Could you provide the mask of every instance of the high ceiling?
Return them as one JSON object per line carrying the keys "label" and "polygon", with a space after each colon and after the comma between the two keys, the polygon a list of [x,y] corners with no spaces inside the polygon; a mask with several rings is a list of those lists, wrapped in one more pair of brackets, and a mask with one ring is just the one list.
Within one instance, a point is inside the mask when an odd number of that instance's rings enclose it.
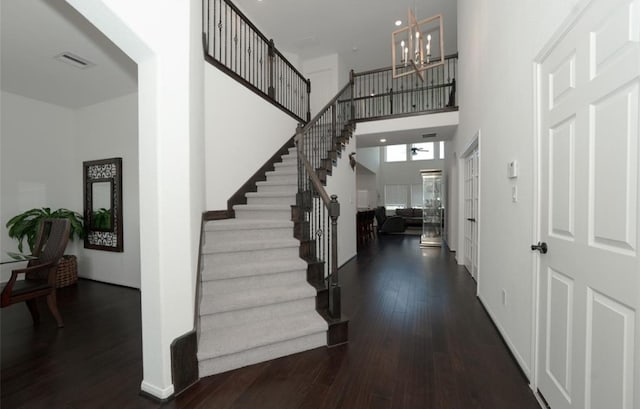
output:
{"label": "high ceiling", "polygon": [[[137,88],[137,65],[82,16],[63,0],[1,0],[0,5],[0,31],[1,65],[0,88],[5,91],[70,108],[78,108],[134,92]],[[91,68],[79,69],[54,59],[58,55],[64,52],[70,52],[95,64]]]}
{"label": "high ceiling", "polygon": [[[137,88],[137,65],[82,16],[63,0],[0,0],[0,88],[5,91],[70,108],[79,108],[134,92]],[[404,1],[376,0],[235,0],[236,5],[251,19],[266,36],[273,39],[280,50],[297,55],[300,60],[336,53],[341,57],[344,67],[360,71],[390,65],[390,33],[397,28],[393,23],[400,19],[405,25],[408,7],[414,8],[419,19],[439,13],[443,13],[445,30],[445,47],[447,54],[456,52],[456,0]],[[53,58],[64,52],[69,52],[92,62],[94,66],[81,70]],[[411,139],[411,135],[400,134],[396,136],[403,141]],[[441,130],[439,137],[445,138],[452,130]],[[364,144],[374,144],[376,140],[372,139]]]}
{"label": "high ceiling", "polygon": [[245,13],[268,38],[273,38],[278,49],[298,55],[303,60],[309,58],[338,53],[347,69],[359,71],[384,67],[391,65],[391,33],[398,28],[393,24],[397,19],[406,24],[408,7],[415,10],[418,20],[437,14],[443,14],[445,35],[445,50],[448,55],[457,51],[457,8],[455,0],[281,0],[234,0],[235,4]]}

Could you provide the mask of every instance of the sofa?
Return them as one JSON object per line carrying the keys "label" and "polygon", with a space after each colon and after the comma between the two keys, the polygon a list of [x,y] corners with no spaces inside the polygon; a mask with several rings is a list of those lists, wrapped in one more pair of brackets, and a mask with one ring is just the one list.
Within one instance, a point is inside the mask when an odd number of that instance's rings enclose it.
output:
{"label": "sofa", "polygon": [[398,216],[387,216],[386,211],[384,207],[377,207],[375,211],[375,215],[377,223],[377,229],[379,233],[400,233],[404,232],[406,228],[405,224],[404,219]]}
{"label": "sofa", "polygon": [[403,218],[407,227],[421,227],[423,220],[423,213],[422,208],[406,208],[402,209],[396,209],[395,211],[396,215]]}

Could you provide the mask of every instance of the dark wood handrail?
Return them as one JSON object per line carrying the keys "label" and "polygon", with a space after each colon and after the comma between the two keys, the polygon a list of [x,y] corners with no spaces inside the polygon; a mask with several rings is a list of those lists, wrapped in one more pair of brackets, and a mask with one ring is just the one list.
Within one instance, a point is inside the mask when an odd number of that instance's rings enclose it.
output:
{"label": "dark wood handrail", "polygon": [[323,108],[306,124],[302,130],[303,133],[309,128],[315,124],[318,120],[338,99],[352,84],[351,80],[350,82],[345,85]]}
{"label": "dark wood handrail", "polygon": [[[276,48],[273,40],[266,37],[231,0],[203,0],[203,44],[205,60],[244,85],[252,91],[299,121],[306,122],[310,116],[310,81]],[[273,75],[276,70],[280,73],[280,81]],[[284,83],[280,84],[284,75]],[[231,31],[227,32],[228,26]]]}
{"label": "dark wood handrail", "polygon": [[[386,67],[370,70],[359,72],[354,72],[353,75],[355,77],[362,76],[389,71],[391,71],[393,67],[391,66],[387,66],[389,67]],[[456,53],[445,56],[445,60],[456,59],[458,58],[458,54],[456,51]],[[396,68],[402,68],[405,66],[401,65],[397,65]]]}
{"label": "dark wood handrail", "polygon": [[249,19],[234,3],[229,0],[223,0],[233,11],[237,13],[242,20],[264,41],[268,44],[270,41]]}
{"label": "dark wood handrail", "polygon": [[305,168],[309,178],[318,194],[319,194],[326,208],[329,209],[331,201],[330,197],[316,173],[307,158],[302,151],[302,139],[301,134],[296,136],[297,148],[299,157],[303,164]]}

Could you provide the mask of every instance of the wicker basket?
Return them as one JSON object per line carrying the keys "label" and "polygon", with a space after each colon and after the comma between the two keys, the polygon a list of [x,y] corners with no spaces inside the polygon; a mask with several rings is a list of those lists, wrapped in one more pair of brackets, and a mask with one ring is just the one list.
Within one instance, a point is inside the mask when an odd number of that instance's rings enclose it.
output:
{"label": "wicker basket", "polygon": [[56,288],[65,287],[76,283],[78,278],[77,271],[77,257],[74,255],[64,255],[58,264],[56,282]]}

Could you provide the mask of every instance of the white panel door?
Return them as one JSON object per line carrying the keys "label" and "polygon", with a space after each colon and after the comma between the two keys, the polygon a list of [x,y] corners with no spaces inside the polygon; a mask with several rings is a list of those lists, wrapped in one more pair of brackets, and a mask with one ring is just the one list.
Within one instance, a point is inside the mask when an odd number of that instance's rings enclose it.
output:
{"label": "white panel door", "polygon": [[465,234],[464,245],[464,265],[475,280],[477,281],[478,249],[478,228],[478,209],[479,197],[478,193],[479,171],[479,157],[477,148],[465,158],[464,195],[464,230]]}
{"label": "white panel door", "polygon": [[638,129],[640,70],[640,0],[593,0],[543,59],[539,67],[540,191],[540,240],[548,244],[548,254],[540,254],[538,389],[552,409],[640,409],[639,321],[640,263],[638,251],[639,212]]}

